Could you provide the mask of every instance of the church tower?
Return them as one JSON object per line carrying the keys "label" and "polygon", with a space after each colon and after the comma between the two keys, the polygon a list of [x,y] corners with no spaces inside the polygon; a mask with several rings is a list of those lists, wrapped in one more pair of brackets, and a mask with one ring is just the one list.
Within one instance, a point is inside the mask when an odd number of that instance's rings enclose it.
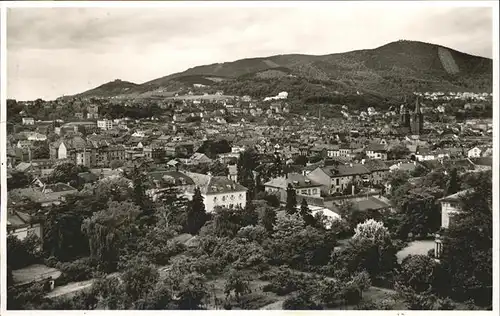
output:
{"label": "church tower", "polygon": [[408,110],[405,105],[404,103],[400,108],[400,126],[410,128],[410,114]]}
{"label": "church tower", "polygon": [[420,106],[419,99],[418,96],[416,100],[415,111],[412,116],[411,129],[412,134],[415,135],[420,135],[420,134],[423,130],[423,114],[421,111]]}

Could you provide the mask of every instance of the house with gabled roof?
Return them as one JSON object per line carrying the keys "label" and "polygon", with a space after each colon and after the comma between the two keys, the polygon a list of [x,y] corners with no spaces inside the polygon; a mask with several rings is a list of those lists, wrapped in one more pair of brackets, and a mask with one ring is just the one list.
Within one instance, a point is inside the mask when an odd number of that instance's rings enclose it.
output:
{"label": "house with gabled roof", "polygon": [[20,189],[16,189],[9,192],[9,198],[12,198],[13,200],[27,198],[36,203],[40,203],[42,207],[45,207],[53,205],[57,205],[65,200],[65,196],[77,193],[77,189],[67,184],[63,183],[55,183],[57,184],[46,185],[42,187],[35,187]]}
{"label": "house with gabled roof", "polygon": [[387,160],[387,149],[386,145],[375,143],[371,143],[365,150],[365,152],[368,158],[372,159]]}
{"label": "house with gabled roof", "polygon": [[301,174],[297,173],[289,173],[285,176],[274,178],[264,184],[265,190],[268,193],[277,195],[281,202],[286,202],[287,192],[288,185],[290,185],[295,189],[297,197],[297,201],[301,201],[303,197],[313,197],[321,200],[321,189],[322,185],[316,182]]}
{"label": "house with gabled roof", "polygon": [[[239,207],[244,208],[247,202],[246,197],[247,188],[231,180],[227,177],[220,177],[188,172],[184,173],[191,178],[194,183],[194,188],[198,188],[199,188],[204,201],[206,212],[213,212],[216,207],[227,207],[225,208]],[[192,191],[189,187],[185,195],[191,199],[194,194],[194,189]]]}
{"label": "house with gabled roof", "polygon": [[32,235],[36,235],[37,237],[42,238],[42,228],[40,219],[26,213],[9,209],[7,213],[7,234],[15,236],[20,240],[22,240]]}
{"label": "house with gabled roof", "polygon": [[322,185],[322,192],[325,194],[329,194],[342,193],[347,188],[350,183],[358,181],[370,181],[370,170],[362,164],[348,164],[346,165],[339,165],[320,167],[317,168],[308,174],[308,178]]}

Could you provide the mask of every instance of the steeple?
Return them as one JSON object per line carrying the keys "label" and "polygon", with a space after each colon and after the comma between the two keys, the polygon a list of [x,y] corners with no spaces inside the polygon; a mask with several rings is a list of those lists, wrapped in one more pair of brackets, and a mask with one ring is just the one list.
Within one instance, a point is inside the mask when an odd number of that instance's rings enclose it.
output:
{"label": "steeple", "polygon": [[415,113],[417,114],[421,113],[419,99],[419,98],[417,95],[415,109]]}

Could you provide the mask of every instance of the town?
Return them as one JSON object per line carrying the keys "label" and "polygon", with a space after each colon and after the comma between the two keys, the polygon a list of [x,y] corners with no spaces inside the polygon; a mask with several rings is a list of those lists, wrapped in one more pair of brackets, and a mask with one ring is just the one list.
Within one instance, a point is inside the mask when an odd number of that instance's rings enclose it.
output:
{"label": "town", "polygon": [[8,190],[7,221],[8,309],[380,309],[491,309],[492,297],[492,93],[418,91],[400,98],[400,106],[359,107],[352,104],[320,104],[304,109],[290,91],[260,98],[214,91],[199,83],[167,97],[154,95],[139,100],[116,97],[62,97],[52,101],[7,101],[7,180]]}

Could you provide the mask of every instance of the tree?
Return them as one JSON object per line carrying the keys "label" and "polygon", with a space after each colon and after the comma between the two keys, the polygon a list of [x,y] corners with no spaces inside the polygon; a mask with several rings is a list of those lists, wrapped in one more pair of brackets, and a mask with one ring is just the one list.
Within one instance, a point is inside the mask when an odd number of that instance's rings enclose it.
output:
{"label": "tree", "polygon": [[402,238],[407,238],[409,233],[415,236],[427,236],[428,234],[435,233],[439,228],[441,223],[440,212],[440,205],[438,200],[442,195],[442,189],[435,187],[415,187],[407,192],[406,194],[401,196],[400,200],[396,202],[398,209],[396,228],[395,227],[396,234]]}
{"label": "tree", "polygon": [[56,183],[60,182],[64,183],[68,183],[73,186],[77,186],[76,185],[78,178],[78,173],[79,173],[85,170],[80,167],[70,162],[67,162],[56,165],[50,176],[49,174],[48,181],[50,183]]}
{"label": "tree", "polygon": [[396,190],[408,182],[409,178],[409,174],[407,172],[400,170],[399,170],[389,173],[389,174],[387,178],[387,182],[390,187],[390,194],[393,195]]}
{"label": "tree", "polygon": [[458,172],[456,168],[453,168],[450,173],[449,178],[446,189],[445,196],[447,196],[456,193],[460,190],[460,186],[458,176]]}
{"label": "tree", "polygon": [[283,309],[288,310],[318,310],[323,309],[319,305],[315,303],[310,292],[304,291],[299,291],[298,293],[286,299],[283,303]]}
{"label": "tree", "polygon": [[304,221],[306,225],[313,226],[315,225],[315,220],[310,209],[309,208],[306,200],[304,198],[301,203],[300,214]]}
{"label": "tree", "polygon": [[93,214],[91,218],[85,219],[82,225],[82,230],[89,239],[90,253],[91,257],[97,260],[102,270],[107,272],[115,270],[117,266],[121,247],[122,247],[131,224],[133,224],[136,218],[140,214],[140,210],[138,206],[129,202],[109,202],[107,210],[100,211]]}
{"label": "tree", "polygon": [[451,310],[455,309],[455,303],[448,298],[441,298],[430,291],[421,292],[417,292],[410,287],[405,287],[407,286],[397,284],[396,287],[398,293],[397,296],[401,298],[405,303],[408,309],[413,310]]}
{"label": "tree", "polygon": [[403,159],[407,157],[410,153],[409,149],[405,146],[401,144],[399,144],[393,147],[388,150],[388,159],[390,160]]}
{"label": "tree", "polygon": [[132,199],[133,195],[133,186],[130,180],[123,177],[109,177],[98,181],[90,191],[89,193],[94,195],[94,199],[101,202],[107,203],[109,199],[120,202]]}
{"label": "tree", "polygon": [[206,278],[201,274],[195,273],[191,273],[184,276],[178,287],[177,295],[178,301],[177,299],[178,309],[185,310],[189,310],[200,309],[202,305],[203,299],[208,295],[208,291],[206,285]]}
{"label": "tree", "polygon": [[7,188],[8,190],[12,190],[21,188],[25,187],[29,185],[31,181],[30,177],[28,175],[21,171],[14,171],[11,173],[11,177],[7,178]]}
{"label": "tree", "polygon": [[302,155],[301,155],[294,157],[294,162],[292,162],[296,165],[306,166],[306,165],[308,161],[307,157]]}
{"label": "tree", "polygon": [[368,272],[371,278],[384,277],[393,271],[397,264],[396,253],[396,249],[393,245],[388,229],[380,222],[372,220],[368,220],[364,223],[358,224],[355,230],[355,234],[345,248],[332,254],[332,261],[337,269],[341,270],[345,269],[349,273],[365,271]]}
{"label": "tree", "polygon": [[129,262],[129,266],[124,272],[121,276],[123,283],[125,292],[127,296],[129,301],[135,301],[139,299],[144,297],[148,292],[152,291],[159,278],[159,274],[157,268],[140,259]]}
{"label": "tree", "polygon": [[297,210],[296,207],[297,207],[296,192],[292,185],[293,184],[288,184],[287,190],[286,191],[287,197],[286,206],[286,210],[288,214],[295,214]]}
{"label": "tree", "polygon": [[437,187],[444,191],[446,190],[447,185],[449,176],[448,176],[446,171],[444,169],[440,168],[432,171],[425,176],[421,184],[424,187]]}
{"label": "tree", "polygon": [[398,284],[411,289],[417,293],[423,293],[428,291],[435,292],[438,279],[439,267],[437,263],[430,257],[422,255],[410,255],[403,260],[397,276],[397,282]]}
{"label": "tree", "polygon": [[272,240],[269,244],[267,250],[268,256],[274,264],[287,264],[293,267],[301,269],[306,269],[311,267],[324,265],[328,263],[331,253],[336,243],[335,236],[328,234],[324,231],[310,226],[305,226],[305,221],[297,214],[277,218]]}
{"label": "tree", "polygon": [[410,173],[412,177],[420,177],[425,176],[429,172],[427,168],[426,168],[422,165],[421,164],[417,164],[414,170]]}
{"label": "tree", "polygon": [[124,286],[117,277],[112,277],[110,278],[102,278],[98,279],[94,282],[90,291],[97,297],[98,301],[98,305],[105,309],[117,310],[120,309],[126,309],[131,306],[132,302],[128,301]]}
{"label": "tree", "polygon": [[241,217],[236,213],[240,210],[217,207],[216,206],[213,218],[213,225],[215,236],[222,237],[234,237],[238,231],[241,227]]}
{"label": "tree", "polygon": [[233,269],[230,272],[224,287],[224,293],[226,294],[226,298],[230,296],[232,292],[239,303],[241,295],[243,295],[251,292],[249,284],[249,278],[239,271]]}
{"label": "tree", "polygon": [[254,172],[257,166],[258,160],[258,156],[254,149],[249,149],[241,153],[239,158],[237,164],[238,177],[237,182],[242,185],[248,189],[247,193],[249,200],[253,198],[254,191],[255,187],[255,180],[253,172]]}
{"label": "tree", "polygon": [[379,211],[369,209],[367,210],[361,210],[355,207],[353,203],[349,201],[343,201],[339,206],[339,214],[346,223],[350,231],[354,232],[354,230],[358,224],[365,222],[367,220],[372,219],[377,220],[381,220],[381,215]]}
{"label": "tree", "polygon": [[123,166],[123,162],[119,160],[115,160],[117,159],[110,161],[110,168],[115,169],[117,169]]}
{"label": "tree", "polygon": [[443,240],[443,252],[440,258],[443,270],[447,272],[447,289],[443,289],[443,296],[449,296],[457,300],[464,301],[471,299],[479,306],[491,306],[492,292],[492,241],[493,237],[492,204],[492,172],[484,172],[478,177],[475,185],[461,200],[459,212],[453,216],[450,226],[444,233]]}
{"label": "tree", "polygon": [[390,236],[389,232],[382,222],[378,222],[372,219],[370,219],[362,223],[358,224],[355,229],[355,233],[351,240],[356,241],[361,241],[368,240],[375,244],[383,244]]}
{"label": "tree", "polygon": [[37,262],[40,257],[39,249],[40,247],[40,242],[39,238],[35,235],[29,236],[22,240],[13,235],[9,235],[7,238],[7,265],[12,269],[18,269],[23,268],[29,265]]}
{"label": "tree", "polygon": [[78,256],[84,256],[89,254],[89,247],[88,240],[81,231],[81,227],[83,222],[83,216],[67,204],[62,204],[58,206],[52,206],[49,210],[46,216],[43,232],[44,236],[43,241],[43,248],[45,253],[49,256],[53,256],[62,261],[66,261],[74,258]]}
{"label": "tree", "polygon": [[246,226],[252,226],[257,225],[258,221],[259,215],[256,210],[256,208],[253,202],[254,201],[248,201],[245,207],[241,210],[239,215],[241,219],[239,224],[243,227]]}
{"label": "tree", "polygon": [[240,228],[236,236],[236,237],[247,240],[248,241],[255,241],[259,243],[260,244],[268,237],[268,233],[264,227],[259,225],[257,226],[256,226],[251,225]]}
{"label": "tree", "polygon": [[50,158],[49,146],[48,145],[45,141],[36,141],[32,143],[31,151],[32,159],[46,159]]}
{"label": "tree", "polygon": [[199,188],[196,188],[194,193],[193,198],[188,205],[187,212],[186,224],[185,229],[186,232],[192,234],[197,234],[200,229],[205,223],[207,219],[207,215],[203,201],[203,197]]}
{"label": "tree", "polygon": [[259,209],[259,225],[263,226],[269,233],[273,233],[273,228],[276,223],[276,212],[272,209],[268,207],[263,207]]}

